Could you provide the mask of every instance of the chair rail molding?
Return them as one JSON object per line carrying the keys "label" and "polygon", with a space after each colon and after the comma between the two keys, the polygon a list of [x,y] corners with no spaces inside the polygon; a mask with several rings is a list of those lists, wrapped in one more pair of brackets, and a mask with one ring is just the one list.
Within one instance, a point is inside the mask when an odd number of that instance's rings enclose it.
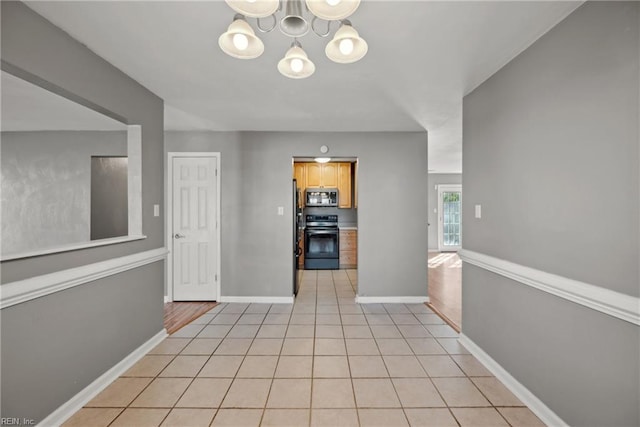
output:
{"label": "chair rail molding", "polygon": [[640,326],[640,298],[618,292],[598,286],[560,276],[511,262],[488,255],[464,249],[458,252],[463,262],[473,265],[523,284],[609,315]]}
{"label": "chair rail molding", "polygon": [[2,309],[34,299],[113,275],[166,259],[167,249],[163,247],[103,261],[30,278],[5,284],[0,287],[0,309]]}

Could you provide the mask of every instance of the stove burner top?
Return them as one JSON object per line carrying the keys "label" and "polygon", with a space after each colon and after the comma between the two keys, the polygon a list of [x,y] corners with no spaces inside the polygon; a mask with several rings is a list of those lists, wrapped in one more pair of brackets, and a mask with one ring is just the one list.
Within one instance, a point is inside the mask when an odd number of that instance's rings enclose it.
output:
{"label": "stove burner top", "polygon": [[311,228],[315,227],[319,227],[328,228],[326,227],[334,228],[338,228],[338,215],[306,215],[306,226]]}

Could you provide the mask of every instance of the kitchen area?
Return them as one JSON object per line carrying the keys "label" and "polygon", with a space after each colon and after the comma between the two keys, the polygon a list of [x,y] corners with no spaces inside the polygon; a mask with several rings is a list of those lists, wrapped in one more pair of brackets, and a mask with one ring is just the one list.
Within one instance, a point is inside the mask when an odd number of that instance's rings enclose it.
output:
{"label": "kitchen area", "polygon": [[294,294],[297,294],[301,274],[305,270],[352,270],[354,275],[357,265],[357,158],[293,158],[294,210]]}

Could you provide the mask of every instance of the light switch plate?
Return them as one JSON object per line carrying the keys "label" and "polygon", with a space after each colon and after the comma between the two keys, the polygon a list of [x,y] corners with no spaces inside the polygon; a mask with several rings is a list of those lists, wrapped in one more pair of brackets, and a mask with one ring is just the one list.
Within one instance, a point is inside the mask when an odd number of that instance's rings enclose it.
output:
{"label": "light switch plate", "polygon": [[481,205],[477,204],[476,206],[475,204],[475,218],[480,219],[481,217]]}
{"label": "light switch plate", "polygon": [[279,216],[283,216],[284,214],[284,207],[280,206],[278,208],[278,214]]}
{"label": "light switch plate", "polygon": [[159,206],[158,204],[154,204],[154,217],[158,217],[160,215]]}

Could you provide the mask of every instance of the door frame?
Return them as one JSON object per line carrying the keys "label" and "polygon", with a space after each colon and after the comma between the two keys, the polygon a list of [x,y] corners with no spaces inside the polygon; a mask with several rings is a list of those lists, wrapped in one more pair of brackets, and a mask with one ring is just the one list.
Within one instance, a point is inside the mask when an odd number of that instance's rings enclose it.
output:
{"label": "door frame", "polygon": [[443,224],[444,226],[442,193],[447,192],[460,192],[460,202],[462,207],[462,184],[437,184],[438,210],[437,224],[438,236],[438,252],[448,251],[450,252],[454,251],[456,252],[462,248],[462,210],[460,213],[461,217],[460,218],[460,241],[461,245],[458,247],[450,247],[444,248],[444,235]]}
{"label": "door frame", "polygon": [[166,224],[166,232],[165,236],[167,251],[166,277],[167,289],[167,298],[169,302],[173,302],[173,221],[173,159],[178,158],[216,158],[217,167],[216,192],[217,190],[216,205],[216,217],[217,263],[218,269],[217,274],[218,278],[217,283],[217,301],[221,301],[221,282],[222,278],[221,271],[221,224],[220,220],[221,196],[220,192],[221,186],[221,152],[167,152],[167,192],[165,200]]}

